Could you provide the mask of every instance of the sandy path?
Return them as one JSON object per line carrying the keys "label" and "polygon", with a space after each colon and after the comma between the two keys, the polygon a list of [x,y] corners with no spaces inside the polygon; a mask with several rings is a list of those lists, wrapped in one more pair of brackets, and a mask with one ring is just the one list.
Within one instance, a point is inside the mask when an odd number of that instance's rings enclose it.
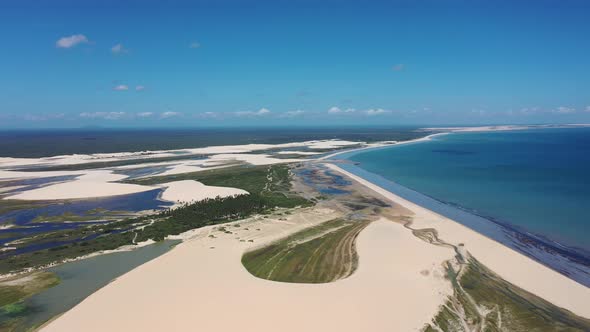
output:
{"label": "sandy path", "polygon": [[89,297],[80,304],[47,326],[43,331],[164,331],[185,331],[190,330],[213,331],[386,331],[417,331],[430,320],[451,290],[449,284],[442,276],[441,262],[452,257],[452,250],[428,244],[416,238],[402,226],[382,219],[369,225],[359,236],[357,244],[360,260],[359,269],[349,278],[332,283],[318,285],[279,283],[255,278],[244,269],[240,262],[241,255],[248,247],[283,236],[309,225],[310,220],[316,223],[334,216],[296,213],[286,221],[263,219],[250,224],[242,222],[239,235],[242,239],[254,239],[255,243],[241,242],[232,235],[216,233],[217,238],[208,238],[210,229],[201,229],[195,238],[180,245],[170,252],[126,274]]}

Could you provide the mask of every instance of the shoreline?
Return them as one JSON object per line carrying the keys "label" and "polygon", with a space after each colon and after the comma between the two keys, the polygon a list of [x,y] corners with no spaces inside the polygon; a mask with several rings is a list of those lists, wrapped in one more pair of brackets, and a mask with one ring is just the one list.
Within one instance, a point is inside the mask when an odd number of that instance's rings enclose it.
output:
{"label": "shoreline", "polygon": [[444,217],[452,220],[480,234],[516,251],[565,276],[585,286],[590,288],[590,270],[588,266],[590,260],[583,248],[570,247],[552,240],[518,228],[509,224],[505,224],[491,217],[478,214],[462,206],[448,203],[409,188],[352,164],[341,164],[339,167],[415,204]]}
{"label": "shoreline", "polygon": [[583,317],[590,317],[590,307],[586,306],[590,298],[590,288],[589,288],[530,258],[453,220],[438,214],[385,189],[359,176],[349,172],[334,164],[326,164],[327,167],[348,177],[360,184],[372,190],[392,202],[400,205],[416,213],[415,222],[418,226],[425,228],[430,227],[437,229],[442,239],[456,243],[463,243],[468,251],[489,268],[505,280],[550,302]]}
{"label": "shoreline", "polygon": [[585,286],[590,288],[590,254],[587,249],[579,247],[566,245],[545,236],[533,233],[490,216],[479,214],[468,208],[455,204],[451,204],[402,185],[379,175],[366,170],[354,163],[338,163],[343,160],[347,160],[357,154],[372,149],[394,148],[399,145],[419,143],[430,141],[432,138],[455,133],[497,132],[557,129],[566,129],[584,127],[589,127],[586,125],[575,127],[565,126],[518,126],[447,128],[441,128],[449,131],[431,134],[424,137],[389,145],[379,146],[370,146],[336,152],[318,160],[322,161],[333,162],[343,168],[377,185],[384,186],[387,190],[412,202],[416,202],[424,208],[446,217],[467,227],[474,231],[500,243]]}
{"label": "shoreline", "polygon": [[428,141],[435,137],[451,134],[453,132],[443,132],[437,133],[430,134],[426,136],[410,140],[396,142],[392,144],[375,144],[371,146],[367,146],[358,148],[347,149],[335,152],[325,156],[315,159],[316,160],[329,160],[336,156],[349,153],[357,153],[365,150],[374,149],[386,148],[409,144],[418,143],[425,141]]}

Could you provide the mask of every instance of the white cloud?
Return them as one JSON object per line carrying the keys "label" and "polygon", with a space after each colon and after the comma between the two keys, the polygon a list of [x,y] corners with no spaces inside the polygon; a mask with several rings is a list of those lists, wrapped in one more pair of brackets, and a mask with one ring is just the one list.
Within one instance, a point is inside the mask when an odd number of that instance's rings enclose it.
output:
{"label": "white cloud", "polygon": [[405,65],[403,64],[397,64],[392,67],[393,72],[394,71],[400,71],[404,69],[405,67]]}
{"label": "white cloud", "polygon": [[341,113],[343,111],[338,107],[331,107],[328,111],[328,113],[333,114]]}
{"label": "white cloud", "polygon": [[561,106],[556,109],[552,111],[555,113],[562,114],[568,114],[575,113],[576,110],[573,108]]}
{"label": "white cloud", "polygon": [[179,112],[167,111],[160,114],[161,119],[162,118],[170,118],[180,116],[183,114]]}
{"label": "white cloud", "polygon": [[122,84],[120,85],[116,85],[118,86],[113,87],[113,90],[118,91],[126,91],[130,88],[126,85]]}
{"label": "white cloud", "polygon": [[61,119],[65,117],[65,113],[56,113],[52,114],[25,114],[24,116],[24,120],[29,121],[45,121],[53,119]]}
{"label": "white cloud", "polygon": [[145,90],[145,86],[141,85],[137,85],[135,88],[136,91],[141,91]]}
{"label": "white cloud", "polygon": [[393,111],[381,109],[369,109],[362,112],[369,116],[373,116],[377,115],[388,114],[392,112]]}
{"label": "white cloud", "polygon": [[129,50],[124,47],[121,43],[115,45],[111,48],[111,52],[114,54],[124,54],[129,52]]}
{"label": "white cloud", "polygon": [[201,44],[195,41],[194,41],[189,44],[189,48],[193,49],[200,48]]}
{"label": "white cloud", "polygon": [[80,117],[84,118],[88,118],[95,119],[95,118],[108,120],[116,120],[121,118],[125,116],[127,114],[124,112],[94,112],[90,113],[88,112],[84,112],[79,114]]}
{"label": "white cloud", "polygon": [[255,116],[261,116],[268,115],[272,112],[271,111],[265,108],[261,108],[260,110],[256,111],[243,111],[235,112],[234,114],[238,116],[244,116],[248,117]]}
{"label": "white cloud", "polygon": [[352,108],[344,109],[345,110],[338,108],[340,107],[331,107],[328,111],[329,114],[333,114],[348,113],[352,113],[356,112],[356,110]]}
{"label": "white cloud", "polygon": [[339,114],[352,114],[352,113],[365,115],[370,116],[372,116],[392,113],[392,111],[379,108],[375,109],[359,110],[353,109],[355,108],[342,109],[338,107],[333,107],[328,110],[329,115],[330,114],[336,115]]}
{"label": "white cloud", "polygon": [[136,116],[143,118],[149,117],[153,116],[153,112],[141,112],[136,114],[138,115]]}
{"label": "white cloud", "polygon": [[56,43],[56,47],[61,48],[70,48],[82,43],[87,43],[89,42],[86,36],[82,34],[76,34],[74,35],[60,38]]}

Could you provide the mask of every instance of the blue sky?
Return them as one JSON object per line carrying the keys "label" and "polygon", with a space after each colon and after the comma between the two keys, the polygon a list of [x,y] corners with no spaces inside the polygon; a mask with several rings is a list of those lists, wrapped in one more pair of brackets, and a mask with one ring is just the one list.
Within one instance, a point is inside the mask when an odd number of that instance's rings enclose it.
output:
{"label": "blue sky", "polygon": [[111,127],[278,125],[352,125],[535,123],[590,123],[590,1],[241,1],[125,1],[3,0],[0,4],[0,128],[76,127],[92,125]]}

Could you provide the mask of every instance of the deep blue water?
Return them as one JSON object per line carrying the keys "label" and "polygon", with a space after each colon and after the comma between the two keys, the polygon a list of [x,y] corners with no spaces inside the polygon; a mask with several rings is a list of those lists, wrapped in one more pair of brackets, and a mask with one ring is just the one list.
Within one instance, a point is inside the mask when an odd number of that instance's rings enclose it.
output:
{"label": "deep blue water", "polygon": [[[584,279],[583,283],[590,283],[587,273],[590,266],[590,209],[590,128],[573,129],[551,129],[507,132],[457,133],[435,137],[431,141],[349,153],[337,157],[351,160],[359,164],[342,166],[376,183],[440,213],[453,218],[482,233],[538,259],[558,270],[571,276],[583,270],[576,280]],[[568,262],[554,255],[567,258]]]}

